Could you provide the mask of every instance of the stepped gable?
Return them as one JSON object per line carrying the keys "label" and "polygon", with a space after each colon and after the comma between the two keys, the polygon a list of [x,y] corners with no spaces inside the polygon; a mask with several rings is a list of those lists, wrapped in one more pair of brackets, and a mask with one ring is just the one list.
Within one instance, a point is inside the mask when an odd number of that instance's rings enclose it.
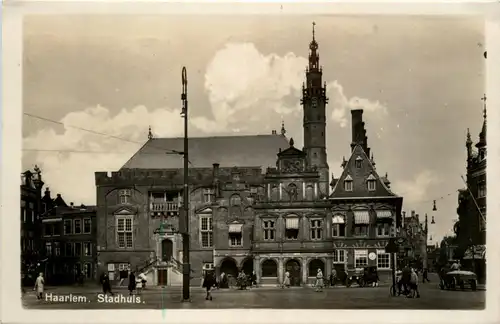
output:
{"label": "stepped gable", "polygon": [[[386,186],[384,177],[380,177],[376,171],[374,166],[366,154],[361,145],[356,145],[353,149],[351,156],[347,162],[341,175],[336,182],[331,195],[331,198],[353,197],[395,197],[396,195]],[[346,191],[344,184],[345,180],[352,181],[352,191]],[[375,181],[375,190],[369,190],[368,185],[369,180]]]}
{"label": "stepped gable", "polygon": [[[197,137],[189,138],[189,152],[190,168],[212,168],[214,163],[219,163],[220,167],[250,166],[266,168],[271,167],[276,165],[276,152],[285,149],[289,147],[288,140],[284,135],[274,133],[269,135],[227,136],[203,137]],[[150,138],[138,152],[137,152],[122,166],[121,170],[126,169],[179,169],[183,167],[183,158],[181,154],[167,154],[171,149],[179,152],[183,152],[183,138]]]}

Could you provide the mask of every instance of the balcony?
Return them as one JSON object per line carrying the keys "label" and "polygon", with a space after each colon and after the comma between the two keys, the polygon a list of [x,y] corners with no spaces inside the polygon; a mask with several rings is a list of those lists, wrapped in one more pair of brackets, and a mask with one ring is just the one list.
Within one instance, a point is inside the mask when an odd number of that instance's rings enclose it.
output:
{"label": "balcony", "polygon": [[178,215],[179,209],[179,202],[175,201],[157,201],[155,202],[150,202],[150,213],[154,216],[174,216]]}

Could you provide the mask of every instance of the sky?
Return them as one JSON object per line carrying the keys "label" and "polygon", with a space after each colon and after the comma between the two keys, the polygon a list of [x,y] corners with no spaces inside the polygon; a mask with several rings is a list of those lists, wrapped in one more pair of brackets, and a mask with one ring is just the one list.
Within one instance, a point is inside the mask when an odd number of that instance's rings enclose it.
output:
{"label": "sky", "polygon": [[[297,147],[302,147],[302,111],[300,97],[314,20],[324,80],[327,84],[327,148],[330,170],[336,176],[340,175],[342,157],[349,158],[351,137],[350,110],[363,108],[369,144],[373,153],[379,174],[388,175],[393,191],[403,197],[403,209],[409,213],[414,209],[423,221],[424,215],[435,216],[436,224],[430,225],[431,243],[437,243],[443,236],[452,234],[451,228],[456,218],[457,190],[465,186],[460,176],[465,174],[465,140],[468,127],[475,142],[483,122],[481,98],[485,89],[484,34],[483,21],[475,17],[417,16],[294,16],[286,15],[210,16],[168,15],[146,16],[28,16],[24,21],[23,65],[23,169],[32,168],[36,164],[41,168],[45,182],[53,194],[60,193],[67,202],[94,204],[96,196],[94,171],[117,171],[146,141],[149,125],[156,137],[182,136],[183,132],[180,114],[181,66],[187,67],[191,136],[267,134],[280,129],[283,119],[288,137],[293,137]],[[437,211],[432,211],[432,200],[437,202]]]}

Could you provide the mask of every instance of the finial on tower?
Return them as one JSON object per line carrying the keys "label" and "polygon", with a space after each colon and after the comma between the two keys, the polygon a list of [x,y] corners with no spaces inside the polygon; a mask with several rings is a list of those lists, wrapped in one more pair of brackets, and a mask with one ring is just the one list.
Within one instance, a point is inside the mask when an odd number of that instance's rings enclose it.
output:
{"label": "finial on tower", "polygon": [[315,41],[315,26],[316,24],[313,20],[312,25],[312,31],[313,41]]}
{"label": "finial on tower", "polygon": [[148,137],[149,140],[153,139],[153,135],[152,131],[151,126],[149,126]]}
{"label": "finial on tower", "polygon": [[291,148],[292,147],[294,146],[294,142],[293,138],[290,138],[289,144]]}
{"label": "finial on tower", "polygon": [[285,136],[286,132],[285,126],[284,125],[284,121],[282,117],[282,121],[281,134],[283,136]]}

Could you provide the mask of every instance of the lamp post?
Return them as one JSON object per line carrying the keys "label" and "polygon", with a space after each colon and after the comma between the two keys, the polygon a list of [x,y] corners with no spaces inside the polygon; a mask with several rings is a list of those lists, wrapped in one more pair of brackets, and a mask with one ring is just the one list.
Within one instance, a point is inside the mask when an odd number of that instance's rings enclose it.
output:
{"label": "lamp post", "polygon": [[188,111],[187,88],[187,72],[185,66],[182,69],[182,92],[181,96],[182,104],[183,105],[181,115],[184,119],[184,148],[183,152],[184,164],[184,173],[183,196],[183,209],[184,227],[182,232],[183,248],[183,302],[190,302],[190,256],[189,254],[190,250],[189,219],[189,192],[188,183],[189,179],[188,174],[188,166],[189,162],[188,151]]}

